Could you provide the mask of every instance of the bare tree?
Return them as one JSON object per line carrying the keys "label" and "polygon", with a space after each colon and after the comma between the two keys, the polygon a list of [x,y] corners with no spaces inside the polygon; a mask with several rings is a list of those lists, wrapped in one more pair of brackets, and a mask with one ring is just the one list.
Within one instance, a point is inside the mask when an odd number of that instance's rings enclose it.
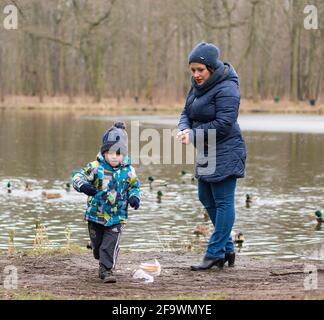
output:
{"label": "bare tree", "polygon": [[[303,28],[305,0],[180,0],[176,1],[166,0],[53,0],[48,2],[36,0],[2,0],[1,5],[11,3],[17,6],[19,13],[19,29],[12,32],[0,28],[0,100],[9,95],[36,95],[41,102],[48,96],[67,95],[71,103],[76,96],[89,95],[98,103],[104,97],[115,97],[119,102],[123,98],[132,98],[134,102],[145,101],[152,105],[162,99],[176,99],[182,101],[190,86],[190,75],[187,58],[193,46],[202,41],[214,42],[221,50],[221,59],[228,61],[237,69],[242,83],[242,96],[256,101],[260,98],[265,99],[276,95],[287,96],[294,101],[323,97],[324,61],[323,28],[308,31]],[[314,0],[320,17],[324,12],[324,3],[320,0]]]}

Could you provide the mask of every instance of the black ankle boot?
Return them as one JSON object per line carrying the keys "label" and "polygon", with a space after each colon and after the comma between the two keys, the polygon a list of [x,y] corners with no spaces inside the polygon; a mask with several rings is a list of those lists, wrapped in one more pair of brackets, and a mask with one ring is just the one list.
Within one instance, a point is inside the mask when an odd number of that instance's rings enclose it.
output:
{"label": "black ankle boot", "polygon": [[222,258],[215,259],[204,257],[203,261],[200,264],[191,266],[191,270],[196,271],[206,270],[209,269],[215,265],[216,266],[220,269],[223,269],[224,264],[226,259]]}
{"label": "black ankle boot", "polygon": [[228,262],[228,266],[230,267],[234,267],[235,263],[235,252],[232,253],[228,252],[229,253],[225,253],[225,263]]}

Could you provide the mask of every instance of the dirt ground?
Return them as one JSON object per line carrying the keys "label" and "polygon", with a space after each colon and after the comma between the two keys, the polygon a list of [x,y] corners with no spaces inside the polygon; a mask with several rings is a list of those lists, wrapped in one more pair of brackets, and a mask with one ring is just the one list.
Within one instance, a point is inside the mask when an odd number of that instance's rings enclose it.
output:
{"label": "dirt ground", "polygon": [[[28,256],[27,254],[5,255],[0,255],[0,299],[28,299],[38,295],[40,299],[44,298],[57,299],[195,299],[251,299],[255,300],[266,299],[324,299],[324,262],[311,262],[317,269],[317,273],[309,274],[305,272],[305,264],[301,262],[291,262],[271,261],[267,259],[253,259],[245,256],[238,256],[235,268],[226,267],[221,271],[215,268],[202,272],[190,271],[190,264],[200,261],[201,255],[197,253],[169,252],[154,253],[150,252],[142,253],[121,251],[116,272],[117,284],[105,284],[98,278],[97,265],[90,252],[84,254]],[[141,262],[151,261],[156,258],[160,263],[162,268],[161,274],[154,278],[154,283],[146,283],[142,280],[133,279],[132,274]],[[5,277],[4,270],[7,265],[16,265],[18,272],[18,286],[16,290],[4,290]],[[310,286],[309,278],[317,275],[317,283],[318,289],[309,290]]]}

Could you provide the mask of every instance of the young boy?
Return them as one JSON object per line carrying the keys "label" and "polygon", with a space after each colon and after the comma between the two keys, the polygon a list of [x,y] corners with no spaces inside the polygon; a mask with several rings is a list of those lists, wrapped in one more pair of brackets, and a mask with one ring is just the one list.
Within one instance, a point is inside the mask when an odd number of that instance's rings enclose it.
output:
{"label": "young boy", "polygon": [[128,215],[128,204],[137,211],[140,205],[140,194],[139,190],[140,184],[130,160],[128,156],[127,137],[125,124],[121,122],[116,122],[112,127],[107,130],[103,136],[101,149],[97,156],[97,160],[92,162],[88,163],[86,167],[72,174],[73,187],[79,192],[85,193],[88,197],[85,218],[88,222],[88,228],[93,252],[95,259],[99,260],[99,278],[106,283],[113,283],[117,281],[112,272],[115,268],[118,255],[120,238],[123,227],[126,223]]}

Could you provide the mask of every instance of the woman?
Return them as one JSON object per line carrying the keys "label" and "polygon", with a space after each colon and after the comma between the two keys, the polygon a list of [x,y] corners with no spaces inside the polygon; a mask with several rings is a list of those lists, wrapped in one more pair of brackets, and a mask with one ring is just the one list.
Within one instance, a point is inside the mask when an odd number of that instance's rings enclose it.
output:
{"label": "woman", "polygon": [[[205,164],[196,161],[196,176],[198,180],[198,191],[199,199],[207,211],[214,226],[214,230],[209,240],[207,250],[201,263],[191,266],[192,270],[196,271],[208,269],[215,265],[221,270],[226,262],[233,268],[235,257],[234,243],[231,237],[231,232],[235,219],[235,211],[234,198],[237,178],[244,177],[246,154],[245,144],[237,119],[239,111],[240,99],[239,78],[232,65],[219,60],[220,51],[217,47],[209,43],[200,43],[194,48],[189,56],[189,63],[192,76],[192,86],[188,94],[183,112],[181,114],[178,126],[179,130],[177,137],[184,144],[193,143],[197,147],[201,146],[198,142],[202,132],[203,149],[202,154],[207,160]],[[210,170],[203,170],[209,162],[216,165]],[[214,140],[207,138],[216,132],[216,136]]]}

